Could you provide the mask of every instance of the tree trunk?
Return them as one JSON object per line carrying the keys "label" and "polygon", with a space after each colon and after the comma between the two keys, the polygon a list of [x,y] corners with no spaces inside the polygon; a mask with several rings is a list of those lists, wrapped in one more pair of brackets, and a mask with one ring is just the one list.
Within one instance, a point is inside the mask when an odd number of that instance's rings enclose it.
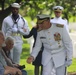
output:
{"label": "tree trunk", "polygon": [[[5,0],[1,0],[3,1],[0,1],[0,3],[2,6],[2,10],[0,10],[0,29],[1,31],[3,19],[11,13],[11,7],[10,6],[6,9],[4,9]],[[15,2],[19,3],[23,0],[15,0]]]}
{"label": "tree trunk", "polygon": [[6,10],[0,11],[0,30],[1,30],[3,19],[11,13],[11,8],[9,6]]}

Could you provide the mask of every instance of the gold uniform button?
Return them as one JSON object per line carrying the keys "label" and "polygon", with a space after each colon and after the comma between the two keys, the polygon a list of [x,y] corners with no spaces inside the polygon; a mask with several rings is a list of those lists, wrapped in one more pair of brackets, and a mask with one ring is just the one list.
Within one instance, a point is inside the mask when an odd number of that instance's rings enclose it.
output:
{"label": "gold uniform button", "polygon": [[49,31],[48,33],[50,33]]}

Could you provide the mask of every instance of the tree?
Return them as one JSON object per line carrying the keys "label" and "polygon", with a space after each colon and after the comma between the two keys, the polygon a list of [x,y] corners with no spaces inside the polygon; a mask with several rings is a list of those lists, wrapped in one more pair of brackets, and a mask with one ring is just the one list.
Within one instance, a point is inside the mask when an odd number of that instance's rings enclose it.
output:
{"label": "tree", "polygon": [[10,14],[10,4],[14,2],[20,3],[22,5],[20,10],[22,11],[20,11],[21,15],[26,16],[30,16],[32,21],[36,16],[37,14],[41,14],[41,13],[45,14],[49,14],[51,16],[53,14],[52,7],[56,5],[60,5],[64,7],[64,14],[63,12],[64,15],[63,16],[69,20],[70,17],[72,16],[76,16],[76,0],[71,0],[73,1],[69,0],[60,0],[62,1],[58,0],[47,0],[49,1],[43,0],[31,0],[33,1],[27,0],[0,0],[0,9],[1,7],[0,14],[0,27],[1,29],[3,19]]}
{"label": "tree", "polygon": [[[11,10],[9,2],[11,3],[15,0],[12,1],[8,0],[0,0],[0,8],[1,6],[0,15],[0,30],[1,28],[3,19],[8,15],[9,15],[11,11],[9,10]],[[17,1],[14,1],[18,3],[22,1],[20,0],[16,0]],[[9,6],[8,7],[8,5],[9,5]],[[6,8],[5,9],[5,7],[6,7]]]}

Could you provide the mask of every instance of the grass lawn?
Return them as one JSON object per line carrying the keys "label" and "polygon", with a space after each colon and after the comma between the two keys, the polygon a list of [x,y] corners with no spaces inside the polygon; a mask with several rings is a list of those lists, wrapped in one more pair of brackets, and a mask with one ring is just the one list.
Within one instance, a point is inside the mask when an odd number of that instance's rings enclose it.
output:
{"label": "grass lawn", "polygon": [[[34,75],[34,66],[32,64],[28,64],[26,61],[27,57],[29,56],[30,50],[30,45],[26,42],[28,41],[24,40],[23,49],[21,56],[20,64],[23,65],[23,63],[26,67],[25,70],[27,71],[28,75]],[[73,64],[69,67],[68,68],[68,72],[76,72],[76,58],[73,58]]]}
{"label": "grass lawn", "polygon": [[30,50],[30,44],[28,44],[26,40],[24,40],[23,49],[21,56],[20,64],[23,65],[27,66],[26,67],[25,70],[27,71],[28,75],[34,75],[33,70],[34,70],[34,66],[32,64],[28,64],[26,61],[27,57],[29,56]]}

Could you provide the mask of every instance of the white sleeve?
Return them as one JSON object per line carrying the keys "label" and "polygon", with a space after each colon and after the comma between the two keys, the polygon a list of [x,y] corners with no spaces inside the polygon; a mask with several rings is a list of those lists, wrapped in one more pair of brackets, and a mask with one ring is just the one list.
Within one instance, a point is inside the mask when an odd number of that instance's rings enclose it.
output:
{"label": "white sleeve", "polygon": [[67,20],[65,20],[65,26],[67,31],[69,32],[69,25]]}
{"label": "white sleeve", "polygon": [[63,42],[66,49],[67,59],[68,60],[72,60],[73,52],[73,48],[72,41],[68,32],[65,27],[64,25],[63,32]]}
{"label": "white sleeve", "polygon": [[2,31],[5,38],[6,35],[6,24],[4,19],[2,25]]}
{"label": "white sleeve", "polygon": [[25,24],[23,26],[24,29],[26,29],[26,32],[22,29],[20,27],[19,31],[21,35],[28,35],[30,30],[29,31],[28,23],[25,19],[24,22]]}
{"label": "white sleeve", "polygon": [[35,57],[33,58],[35,59],[39,52],[42,46],[42,42],[41,42],[39,34],[37,34],[37,37],[35,45],[31,53],[31,56]]}
{"label": "white sleeve", "polygon": [[6,20],[4,18],[2,25],[2,30],[4,37],[9,36],[11,35],[12,31],[11,27],[7,25]]}

